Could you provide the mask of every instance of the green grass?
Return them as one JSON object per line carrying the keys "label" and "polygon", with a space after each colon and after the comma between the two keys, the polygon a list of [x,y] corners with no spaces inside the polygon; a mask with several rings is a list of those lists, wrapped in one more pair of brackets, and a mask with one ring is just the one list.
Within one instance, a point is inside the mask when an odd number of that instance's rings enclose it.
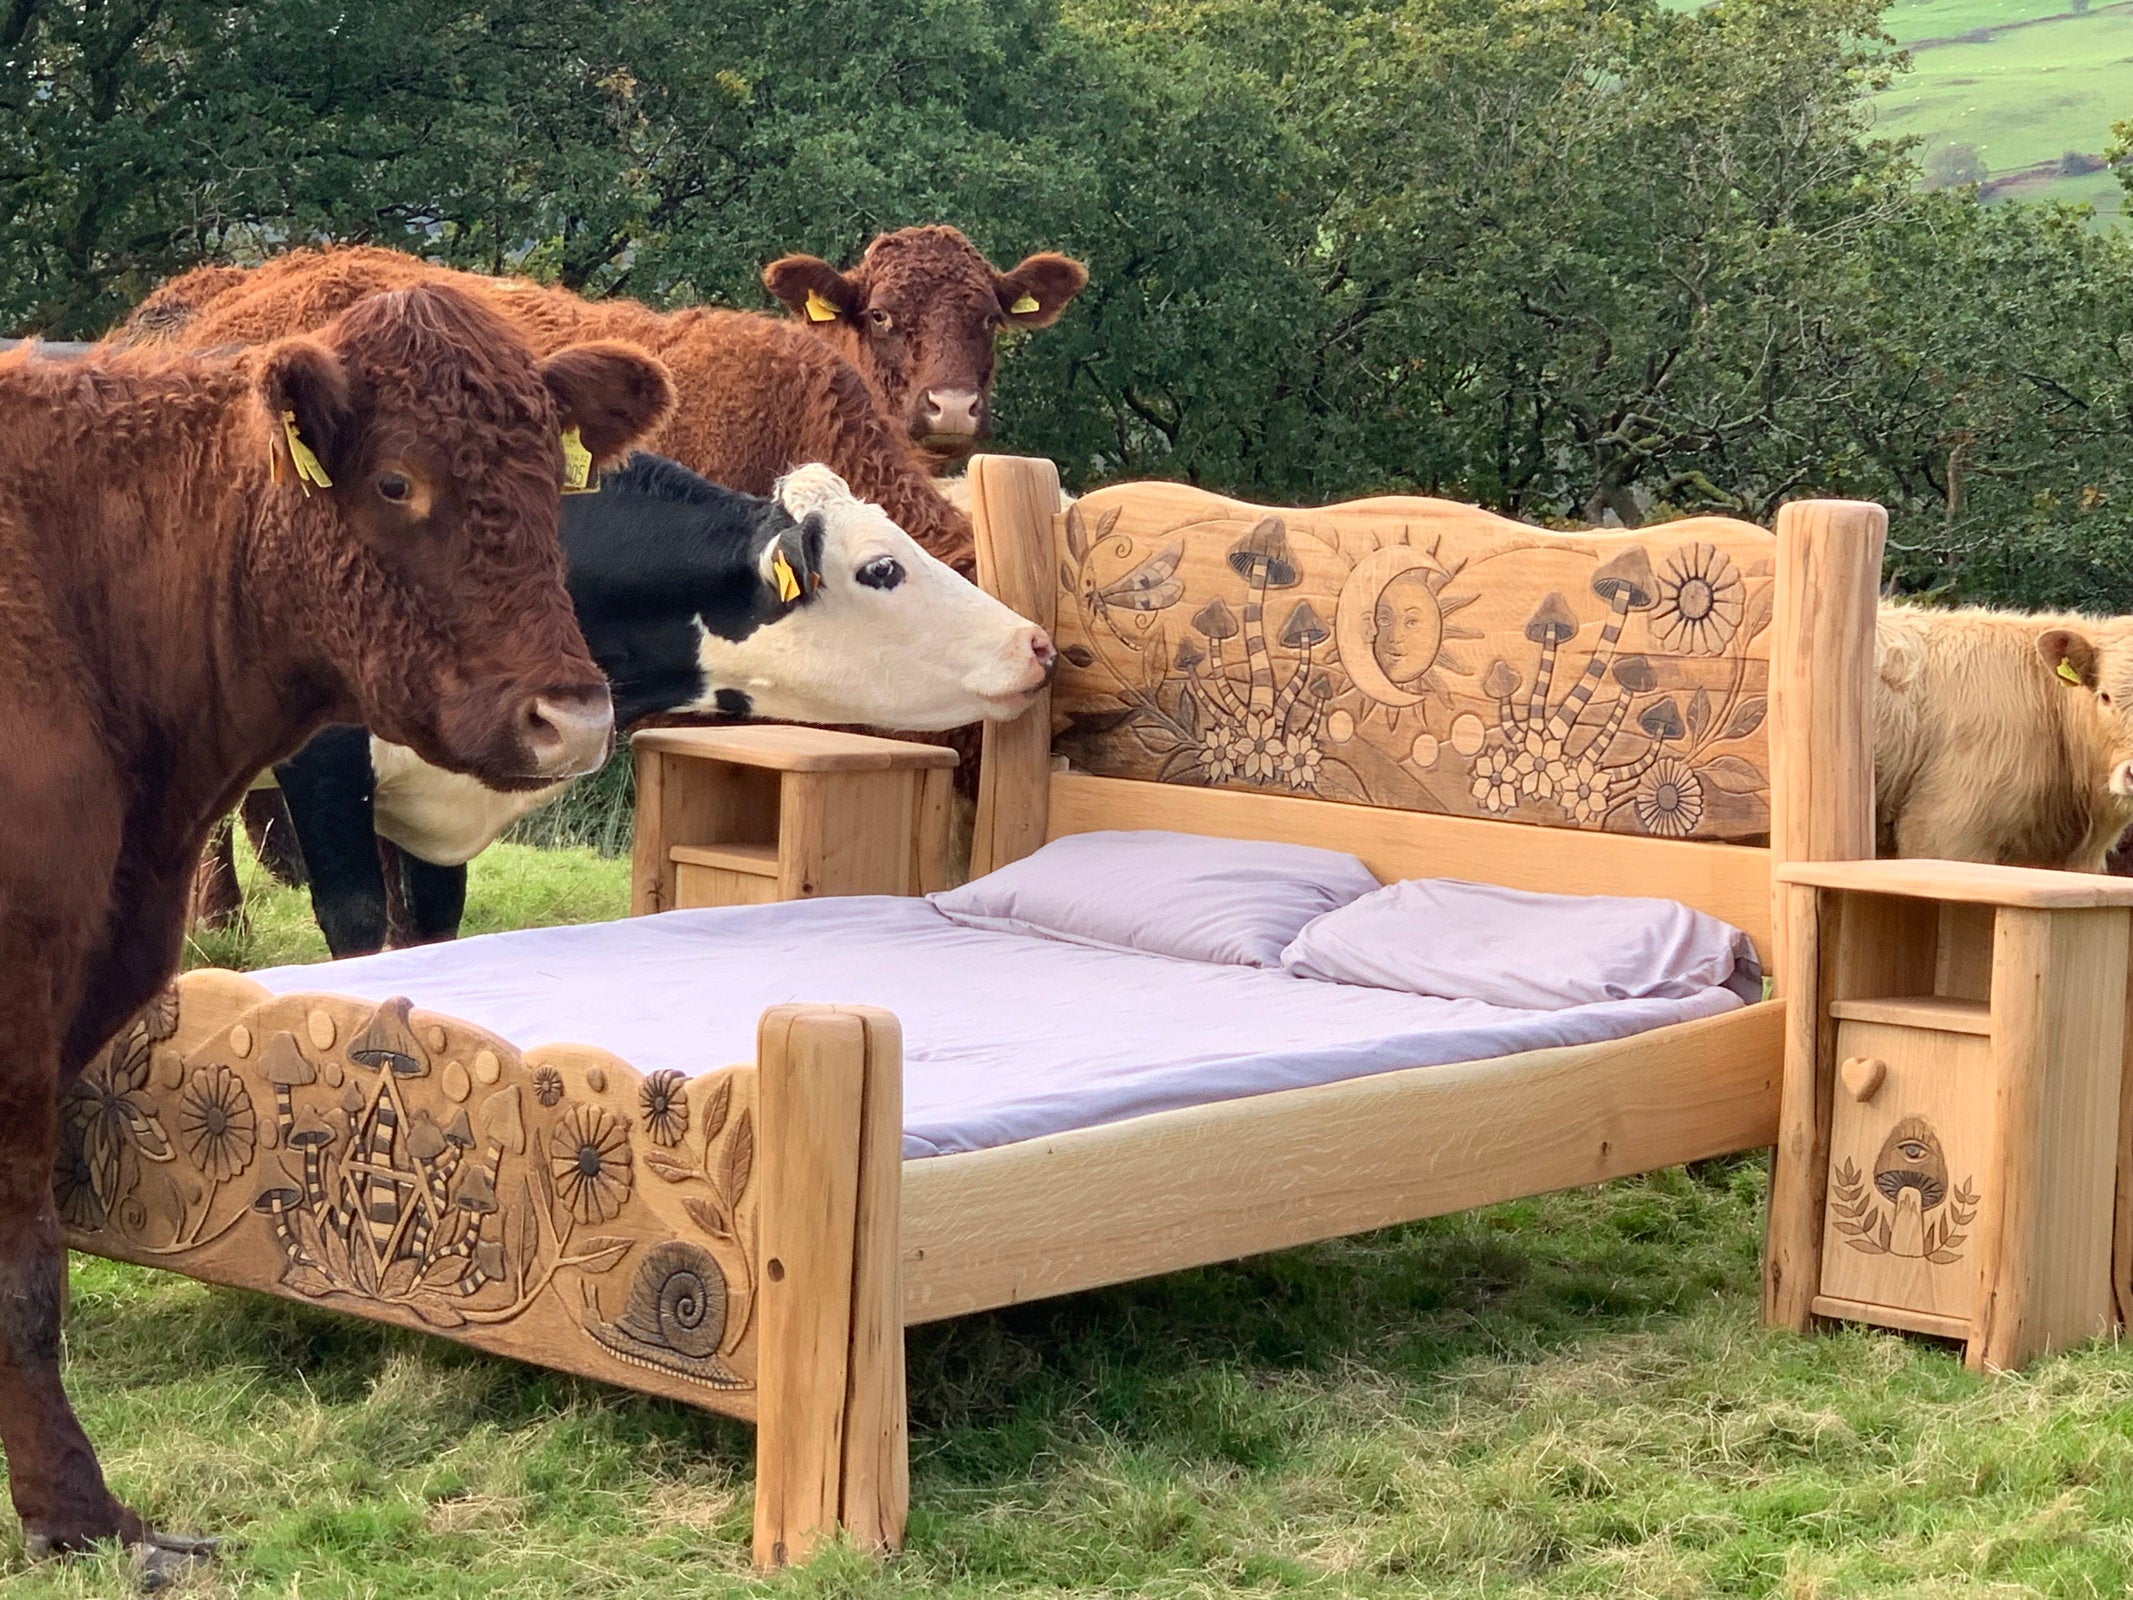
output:
{"label": "green grass", "polygon": [[[75,1258],[69,1382],[118,1490],[160,1522],[227,1535],[228,1555],[186,1593],[295,1600],[596,1597],[1007,1595],[1570,1597],[2106,1596],[2133,1586],[2133,1350],[2108,1342],[2045,1363],[2025,1377],[1980,1382],[1934,1343],[1859,1330],[1808,1341],[1759,1330],[1755,1294],[1765,1169],[1748,1159],[1712,1163],[913,1331],[913,1512],[908,1553],[878,1569],[842,1551],[799,1573],[762,1581],[747,1572],[751,1435],[711,1416],[320,1311],[87,1258]],[[469,923],[487,927],[620,913],[626,869],[613,858],[503,846],[476,866]],[[116,1561],[30,1568],[8,1524],[0,1528],[0,1594],[11,1600],[80,1600],[122,1592]],[[291,891],[255,892],[251,934],[216,958],[302,959],[316,952]]]}

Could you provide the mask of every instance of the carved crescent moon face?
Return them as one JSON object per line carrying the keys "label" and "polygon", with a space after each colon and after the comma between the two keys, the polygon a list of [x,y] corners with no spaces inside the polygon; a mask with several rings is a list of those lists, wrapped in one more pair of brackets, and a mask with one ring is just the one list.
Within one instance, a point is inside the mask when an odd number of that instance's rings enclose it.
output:
{"label": "carved crescent moon face", "polygon": [[1373,552],[1356,563],[1343,585],[1336,603],[1335,638],[1340,661],[1357,689],[1374,702],[1393,708],[1418,705],[1424,694],[1400,687],[1386,674],[1376,655],[1374,634],[1375,612],[1381,595],[1391,582],[1407,572],[1440,570],[1427,554],[1410,546],[1392,546]]}

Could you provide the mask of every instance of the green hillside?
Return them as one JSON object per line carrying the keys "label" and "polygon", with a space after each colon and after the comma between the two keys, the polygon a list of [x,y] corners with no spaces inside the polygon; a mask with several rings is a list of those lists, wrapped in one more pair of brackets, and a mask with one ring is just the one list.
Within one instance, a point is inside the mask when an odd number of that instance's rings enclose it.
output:
{"label": "green hillside", "polygon": [[[2065,171],[2067,155],[2100,157],[2114,120],[2133,117],[2133,0],[2098,3],[2075,15],[2069,0],[1893,0],[1885,26],[1913,56],[1913,70],[1880,98],[1881,130],[1892,136],[1916,136],[1924,159],[1954,144],[1975,148],[1990,196],[2088,202],[2102,212],[2117,212],[2122,192],[2112,173]],[[1686,10],[1698,0],[1676,0]]]}

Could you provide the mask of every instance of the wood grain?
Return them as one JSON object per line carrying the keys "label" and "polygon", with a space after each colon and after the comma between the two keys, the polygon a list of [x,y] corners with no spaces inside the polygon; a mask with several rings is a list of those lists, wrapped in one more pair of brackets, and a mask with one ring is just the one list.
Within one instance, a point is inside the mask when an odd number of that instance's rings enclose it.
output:
{"label": "wood grain", "polygon": [[2133,906],[2133,880],[2096,874],[1924,859],[1780,862],[1774,869],[1778,881],[1896,896],[1912,896],[1940,901],[2038,909],[2072,909]]}
{"label": "wood grain", "polygon": [[1791,974],[1784,1027],[1781,1112],[1773,1160],[1763,1260],[1762,1308],[1765,1325],[1806,1333],[1813,1327],[1815,1296],[1819,1293],[1830,1118],[1836,1071],[1834,1028],[1825,1008],[1837,976],[1839,896],[1806,886],[1778,886],[1778,900]]}
{"label": "wood grain", "polygon": [[[973,458],[968,471],[978,582],[991,594],[1018,613],[1057,634],[1057,587],[1052,575],[1059,496],[1057,467],[1041,459],[980,455]],[[1044,841],[1053,691],[1047,690],[1018,719],[984,724],[970,871],[976,877],[1029,854]]]}
{"label": "wood grain", "polygon": [[1770,1003],[1620,1041],[1396,1073],[1178,1110],[993,1149],[908,1163],[904,1177],[905,1319],[917,1323],[1089,1288],[1764,1145],[1775,1136],[1784,1007]]}
{"label": "wood grain", "polygon": [[823,728],[776,724],[748,724],[732,726],[646,729],[632,736],[632,747],[784,772],[836,772],[952,768],[958,760],[954,751],[943,747]]}

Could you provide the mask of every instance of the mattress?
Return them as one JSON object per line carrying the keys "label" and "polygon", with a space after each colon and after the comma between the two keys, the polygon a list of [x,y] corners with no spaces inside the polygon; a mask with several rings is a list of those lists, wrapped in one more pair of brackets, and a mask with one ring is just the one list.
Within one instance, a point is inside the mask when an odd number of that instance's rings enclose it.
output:
{"label": "mattress", "polygon": [[752,1059],[759,1012],[786,1001],[877,1005],[899,1016],[905,1041],[905,1156],[915,1158],[982,1149],[1161,1111],[1406,1069],[1613,1039],[1738,1008],[1740,997],[1721,987],[1683,998],[1626,1000],[1533,1012],[1297,978],[1286,973],[1087,948],[1045,938],[961,928],[919,898],[852,897],[659,914],[616,922],[505,933],[324,964],[267,969],[250,975],[273,992],[323,991],[376,1001],[396,994],[491,1030],[521,1047],[568,1041],[605,1048],[646,1072],[673,1068],[692,1075]]}

